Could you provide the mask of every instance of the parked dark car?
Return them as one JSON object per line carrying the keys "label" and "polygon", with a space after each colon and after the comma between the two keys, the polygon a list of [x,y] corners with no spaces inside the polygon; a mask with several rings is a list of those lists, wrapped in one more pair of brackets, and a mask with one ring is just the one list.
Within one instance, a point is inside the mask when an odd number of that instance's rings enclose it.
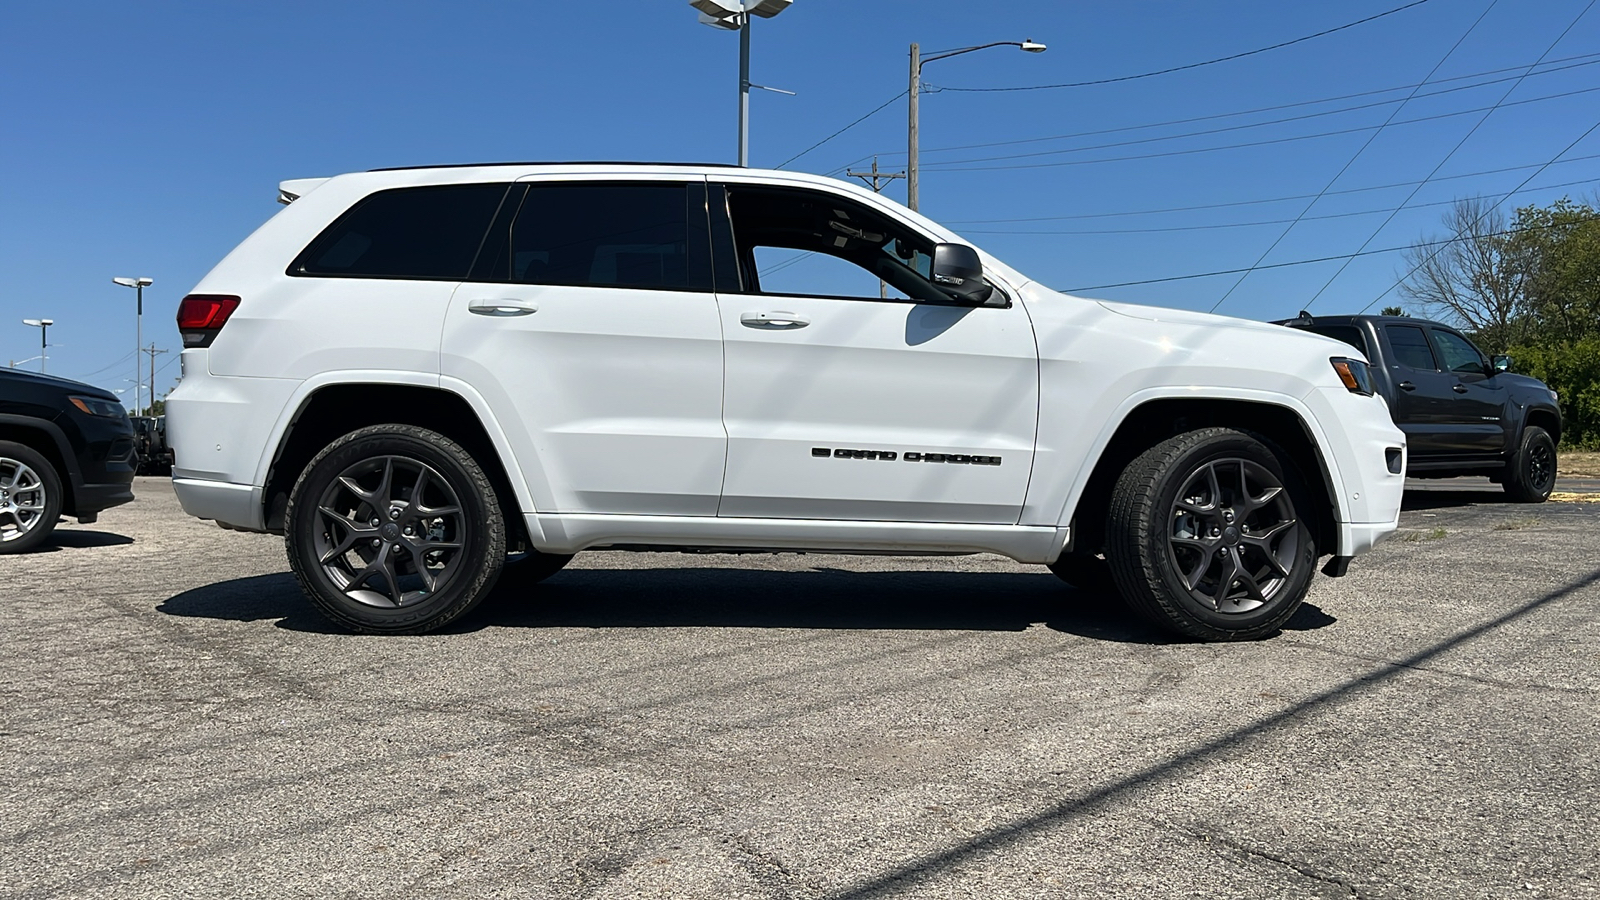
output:
{"label": "parked dark car", "polygon": [[132,483],[138,463],[134,428],[116,395],[84,383],[11,369],[0,369],[0,554],[26,551],[46,540],[64,514],[76,517],[80,523],[94,523],[100,511],[133,500]]}
{"label": "parked dark car", "polygon": [[1395,423],[1406,433],[1408,442],[1408,475],[1421,478],[1484,475],[1503,485],[1508,495],[1521,502],[1543,502],[1554,487],[1562,419],[1555,392],[1536,379],[1508,372],[1513,360],[1505,356],[1486,357],[1465,335],[1447,325],[1406,316],[1303,316],[1275,323],[1332,337],[1355,347],[1370,361],[1375,390],[1387,400]]}

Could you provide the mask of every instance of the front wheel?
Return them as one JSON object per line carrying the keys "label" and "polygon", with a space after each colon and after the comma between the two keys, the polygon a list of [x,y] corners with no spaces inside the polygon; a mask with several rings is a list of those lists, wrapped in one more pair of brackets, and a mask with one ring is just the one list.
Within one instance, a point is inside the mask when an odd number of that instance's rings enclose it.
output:
{"label": "front wheel", "polygon": [[60,517],[64,498],[59,475],[47,459],[32,448],[19,443],[0,441],[0,554],[24,552],[37,546],[53,532]]}
{"label": "front wheel", "polygon": [[1108,523],[1107,555],[1118,587],[1131,608],[1155,623],[1186,636],[1209,640],[1253,640],[1276,632],[1296,611],[1308,591],[1317,555],[1306,517],[1313,511],[1308,494],[1275,453],[1255,437],[1229,428],[1205,428],[1173,437],[1147,450],[1125,469],[1115,486]]}
{"label": "front wheel", "polygon": [[352,630],[369,633],[418,634],[441,628],[468,612],[490,592],[505,560],[505,526],[492,483],[463,447],[439,433],[409,425],[380,425],[357,430],[333,442],[313,459],[296,483],[286,510],[286,546],[293,573],[310,599],[328,618]]}
{"label": "front wheel", "polygon": [[1546,501],[1554,489],[1557,469],[1556,444],[1547,431],[1537,426],[1528,426],[1522,430],[1516,453],[1508,463],[1501,479],[1506,494],[1516,502],[1537,503]]}

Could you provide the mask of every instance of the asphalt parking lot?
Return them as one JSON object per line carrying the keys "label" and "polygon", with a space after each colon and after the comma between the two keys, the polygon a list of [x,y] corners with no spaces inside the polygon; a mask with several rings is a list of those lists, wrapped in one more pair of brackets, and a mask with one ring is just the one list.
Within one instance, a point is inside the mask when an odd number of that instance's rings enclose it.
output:
{"label": "asphalt parking lot", "polygon": [[529,594],[497,597],[449,633],[408,639],[333,633],[298,593],[277,538],[231,533],[182,515],[164,479],[139,479],[137,501],[88,526],[63,526],[54,550],[0,559],[7,617],[0,753],[0,897],[768,898],[969,897],[1445,898],[1586,897],[1600,894],[1600,520],[1593,481],[1563,481],[1574,501],[1509,505],[1496,490],[1448,481],[1409,493],[1402,531],[1335,580],[1320,578],[1288,630],[1264,642],[1225,646],[1170,642],[1103,598],[1070,590],[1044,570],[989,556],[935,559],[590,553]]}

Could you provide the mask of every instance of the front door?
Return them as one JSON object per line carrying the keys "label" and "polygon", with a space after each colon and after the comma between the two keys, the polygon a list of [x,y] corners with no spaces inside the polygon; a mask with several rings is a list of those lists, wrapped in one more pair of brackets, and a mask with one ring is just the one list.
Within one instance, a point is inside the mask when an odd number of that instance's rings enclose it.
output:
{"label": "front door", "polygon": [[1449,376],[1452,399],[1448,404],[1441,437],[1453,455],[1496,455],[1505,449],[1506,430],[1502,418],[1508,395],[1503,384],[1491,376],[1492,370],[1475,345],[1457,334],[1435,327],[1429,329],[1435,352],[1442,368]]}
{"label": "front door", "polygon": [[1038,408],[1038,354],[1027,312],[998,289],[989,306],[954,303],[927,280],[933,241],[889,215],[847,197],[815,190],[734,184],[711,186],[711,206],[726,365],[724,416],[729,444],[720,516],[1005,524],[1017,523],[1032,467]]}
{"label": "front door", "polygon": [[714,516],[721,490],[726,444],[722,423],[723,352],[717,303],[711,290],[704,183],[667,180],[618,182],[532,181],[514,208],[496,223],[469,280],[457,288],[444,323],[442,373],[476,389],[493,409],[528,483],[538,512]]}

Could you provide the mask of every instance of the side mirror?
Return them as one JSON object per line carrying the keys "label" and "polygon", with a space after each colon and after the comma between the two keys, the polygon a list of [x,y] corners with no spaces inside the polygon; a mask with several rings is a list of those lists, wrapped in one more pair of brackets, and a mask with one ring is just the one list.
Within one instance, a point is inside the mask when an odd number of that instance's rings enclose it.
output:
{"label": "side mirror", "polygon": [[935,244],[931,268],[931,280],[935,286],[955,299],[974,304],[981,304],[988,300],[995,289],[982,278],[981,261],[975,249],[966,245],[950,243]]}
{"label": "side mirror", "polygon": [[1494,355],[1491,364],[1494,373],[1508,372],[1513,363],[1512,357],[1506,355]]}

